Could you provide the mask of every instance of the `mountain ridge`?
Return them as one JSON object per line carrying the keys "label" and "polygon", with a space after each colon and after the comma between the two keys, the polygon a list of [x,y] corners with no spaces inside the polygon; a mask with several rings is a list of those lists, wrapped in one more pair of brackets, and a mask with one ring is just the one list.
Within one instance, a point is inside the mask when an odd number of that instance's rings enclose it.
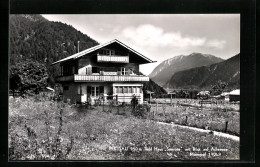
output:
{"label": "mountain ridge", "polygon": [[195,52],[188,55],[181,55],[175,56],[169,59],[165,60],[156,67],[148,76],[155,82],[159,85],[162,86],[165,84],[174,73],[180,71],[196,67],[205,66],[206,66],[219,62],[224,61],[221,58],[208,54],[197,53]]}
{"label": "mountain ridge", "polygon": [[200,89],[201,88],[206,88],[204,89],[210,88],[218,81],[223,81],[228,83],[230,89],[233,89],[240,88],[240,53],[222,62],[216,63],[209,66],[198,67],[181,71],[175,73],[171,78],[171,79],[163,86],[171,89],[174,88],[196,88]]}

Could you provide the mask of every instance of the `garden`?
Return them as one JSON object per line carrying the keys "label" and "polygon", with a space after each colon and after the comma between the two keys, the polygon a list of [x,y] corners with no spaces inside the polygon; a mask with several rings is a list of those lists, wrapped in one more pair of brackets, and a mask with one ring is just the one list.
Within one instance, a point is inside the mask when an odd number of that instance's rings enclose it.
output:
{"label": "garden", "polygon": [[12,160],[217,160],[230,160],[239,159],[239,142],[228,138],[217,136],[211,133],[204,133],[185,128],[167,126],[157,122],[173,122],[188,126],[203,128],[207,127],[212,130],[221,131],[225,130],[225,122],[228,121],[227,133],[239,135],[239,111],[224,111],[212,110],[207,108],[203,109],[179,105],[166,104],[162,103],[152,104],[138,105],[134,111],[132,105],[107,105],[93,106],[89,108],[61,102],[47,100],[33,97],[27,98],[15,98],[9,97],[9,159]]}

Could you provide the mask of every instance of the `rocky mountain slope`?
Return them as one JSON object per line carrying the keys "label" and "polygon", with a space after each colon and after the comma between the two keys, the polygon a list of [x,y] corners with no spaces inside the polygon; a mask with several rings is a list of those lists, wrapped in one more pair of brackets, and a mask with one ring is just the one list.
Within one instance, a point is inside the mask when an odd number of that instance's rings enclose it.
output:
{"label": "rocky mountain slope", "polygon": [[199,67],[186,70],[175,73],[171,78],[163,87],[172,88],[209,88],[213,85],[217,83],[217,81],[222,81],[228,83],[228,87],[231,89],[240,88],[240,54],[238,54],[234,56],[225,61],[207,66]]}
{"label": "rocky mountain slope", "polygon": [[165,85],[168,80],[177,72],[197,67],[206,66],[223,61],[223,59],[216,57],[212,55],[206,54],[197,53],[193,53],[191,54],[186,56],[182,55],[171,58],[164,61],[156,67],[153,71],[149,76],[152,80],[161,86]]}

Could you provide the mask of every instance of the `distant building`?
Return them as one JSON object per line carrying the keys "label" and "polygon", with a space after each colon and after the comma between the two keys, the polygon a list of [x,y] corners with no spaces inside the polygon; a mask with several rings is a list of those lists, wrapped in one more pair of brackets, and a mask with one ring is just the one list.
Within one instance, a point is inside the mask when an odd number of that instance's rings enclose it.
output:
{"label": "distant building", "polygon": [[225,101],[229,101],[229,92],[224,92],[220,95],[220,99],[224,99]]}
{"label": "distant building", "polygon": [[210,96],[210,92],[208,91],[201,91],[197,94],[197,98],[198,97],[202,99],[208,99]]}
{"label": "distant building", "polygon": [[236,101],[240,101],[240,89],[238,89],[231,91],[229,94],[229,101],[231,102]]}
{"label": "distant building", "polygon": [[95,46],[53,63],[53,65],[60,63],[60,76],[56,77],[57,81],[63,85],[63,96],[65,100],[69,99],[73,102],[86,102],[88,98],[96,99],[104,97],[106,101],[108,96],[117,96],[118,101],[125,102],[130,102],[133,96],[137,96],[139,103],[143,103],[143,83],[149,81],[150,78],[140,73],[139,68],[140,64],[152,63],[153,61],[134,50],[116,39],[107,43]]}

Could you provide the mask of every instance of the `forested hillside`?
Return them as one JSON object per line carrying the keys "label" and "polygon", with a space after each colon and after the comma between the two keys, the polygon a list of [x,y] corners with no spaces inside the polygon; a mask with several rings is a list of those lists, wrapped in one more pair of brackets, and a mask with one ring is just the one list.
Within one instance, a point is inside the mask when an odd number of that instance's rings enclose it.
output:
{"label": "forested hillside", "polygon": [[40,15],[10,15],[10,65],[14,65],[18,62],[23,61],[27,59],[32,59],[44,64],[47,68],[49,73],[50,81],[54,82],[53,76],[58,72],[57,67],[50,67],[50,64],[53,62],[71,55],[77,52],[77,45],[80,40],[80,44],[79,51],[98,45],[98,42],[69,25],[59,22],[55,22],[49,21]]}

